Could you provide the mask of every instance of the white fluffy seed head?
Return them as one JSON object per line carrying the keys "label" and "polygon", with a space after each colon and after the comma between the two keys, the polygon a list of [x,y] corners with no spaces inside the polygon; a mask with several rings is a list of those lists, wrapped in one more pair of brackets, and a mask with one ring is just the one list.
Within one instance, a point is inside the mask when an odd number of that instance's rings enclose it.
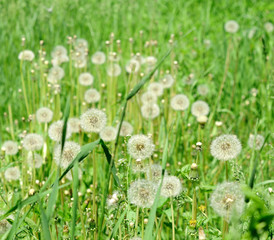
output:
{"label": "white fluffy seed head", "polygon": [[108,142],[114,141],[116,139],[117,133],[117,128],[115,128],[111,126],[108,126],[104,128],[100,131],[100,137],[103,141]]}
{"label": "white fluffy seed head", "polygon": [[224,183],[217,185],[216,189],[215,189],[210,198],[210,204],[211,206],[217,214],[223,217],[228,221],[229,221],[232,215],[235,216],[240,216],[243,212],[245,204],[244,195],[239,184],[238,183],[230,182],[224,182]]}
{"label": "white fluffy seed head", "polygon": [[209,92],[209,87],[205,84],[200,84],[199,86],[198,84],[197,90],[198,94],[204,96],[206,96]]}
{"label": "white fluffy seed head", "polygon": [[117,64],[115,63],[113,64],[109,66],[108,65],[107,71],[107,75],[111,77],[116,77],[120,75],[122,71],[120,66]]}
{"label": "white fluffy seed head", "polygon": [[154,119],[159,116],[160,112],[160,109],[158,105],[154,103],[155,104],[146,104],[141,107],[141,111],[142,115],[145,119]]}
{"label": "white fluffy seed head", "polygon": [[43,163],[43,159],[42,156],[36,153],[29,152],[27,158],[27,162],[29,166],[29,167],[34,168],[39,168],[41,167]]}
{"label": "white fluffy seed head", "polygon": [[61,144],[58,144],[56,147],[55,145],[53,157],[57,165],[59,165],[64,168],[68,167],[68,166],[77,155],[80,151],[80,146],[78,143],[71,141],[66,141],[64,147],[62,155],[61,154]]}
{"label": "white fluffy seed head", "polygon": [[33,52],[30,50],[24,50],[20,52],[18,58],[19,60],[26,61],[31,61],[33,60],[35,56]]}
{"label": "white fluffy seed head", "polygon": [[186,110],[189,106],[189,100],[187,96],[183,94],[177,94],[179,95],[175,95],[171,100],[171,106],[174,110],[178,111],[182,111]]}
{"label": "white fluffy seed head", "polygon": [[224,27],[226,32],[231,33],[235,33],[237,32],[239,28],[239,24],[235,21],[233,20],[229,20],[231,21],[226,22]]}
{"label": "white fluffy seed head", "polygon": [[128,190],[128,198],[130,202],[131,203],[139,207],[144,208],[148,208],[152,206],[153,205],[157,190],[157,185],[150,181],[144,180],[137,180],[133,182],[132,182]]}
{"label": "white fluffy seed head", "polygon": [[75,49],[78,51],[86,51],[88,48],[88,44],[87,40],[83,39],[77,39],[75,43]]}
{"label": "white fluffy seed head", "polygon": [[71,133],[79,133],[81,129],[80,124],[80,119],[75,117],[73,118],[69,118],[68,123]]}
{"label": "white fluffy seed head", "polygon": [[107,118],[106,113],[98,109],[93,108],[91,109],[90,109],[81,115],[80,120],[80,124],[82,129],[86,132],[94,132],[98,133],[106,126]]}
{"label": "white fluffy seed head", "polygon": [[234,159],[240,154],[242,147],[240,142],[236,135],[224,134],[214,139],[210,147],[211,155],[217,159],[223,161]]}
{"label": "white fluffy seed head", "polygon": [[161,82],[163,86],[165,88],[170,88],[174,83],[174,79],[172,75],[168,74],[167,74],[160,80],[160,84]]}
{"label": "white fluffy seed head", "polygon": [[47,123],[51,121],[53,117],[53,113],[52,110],[46,107],[42,107],[38,109],[36,113],[36,118],[39,123]]}
{"label": "white fluffy seed head", "polygon": [[[53,122],[50,126],[48,132],[48,134],[51,140],[56,141],[61,141],[63,130],[64,123],[63,120],[58,120],[60,121]],[[68,125],[67,123],[66,138],[67,139],[71,137],[71,132],[69,123]]]}
{"label": "white fluffy seed head", "polygon": [[64,77],[65,73],[63,69],[61,67],[57,66],[53,66],[49,71],[47,78],[48,82],[54,84],[58,83],[58,81],[59,81]]}
{"label": "white fluffy seed head", "polygon": [[148,158],[153,154],[155,146],[150,138],[144,135],[140,134],[141,135],[135,135],[130,138],[127,145],[128,151],[128,152],[133,159],[144,159]]}
{"label": "white fluffy seed head", "polygon": [[100,51],[96,52],[95,52],[92,56],[91,60],[93,64],[98,65],[104,64],[106,60],[106,56],[105,53],[104,53]]}
{"label": "white fluffy seed head", "polygon": [[42,136],[38,134],[32,133],[30,133],[25,136],[23,140],[23,144],[22,144],[25,149],[29,151],[36,151],[40,150],[43,146],[44,141]]}
{"label": "white fluffy seed head", "polygon": [[95,89],[91,88],[92,89],[88,89],[85,93],[84,96],[85,101],[88,103],[95,103],[99,101],[101,96],[100,97],[100,93]]}
{"label": "white fluffy seed head", "polygon": [[10,141],[5,141],[3,145],[2,146],[2,150],[4,150],[6,155],[16,155],[18,152],[18,146],[17,142],[9,140]]}
{"label": "white fluffy seed head", "polygon": [[[124,137],[129,136],[133,133],[133,127],[129,122],[125,121],[123,121],[121,127],[120,132],[120,136]],[[117,129],[118,131],[119,124],[117,125]]]}
{"label": "white fluffy seed head", "polygon": [[165,176],[163,180],[163,182],[161,190],[161,196],[166,197],[173,197],[177,196],[181,193],[182,189],[182,185],[181,184],[180,179],[175,176]]}
{"label": "white fluffy seed head", "polygon": [[[14,220],[14,216],[12,215],[8,216],[7,218],[0,221],[0,235],[3,234],[5,234],[12,226],[9,222],[7,219],[8,219],[10,219]],[[5,213],[4,211],[0,211],[0,216],[4,215]]]}
{"label": "white fluffy seed head", "polygon": [[84,73],[82,73],[80,74],[78,79],[80,84],[83,86],[89,86],[93,84],[94,80],[94,78],[90,73],[86,72]]}
{"label": "white fluffy seed head", "polygon": [[141,96],[141,102],[144,104],[153,104],[157,102],[157,96],[152,92],[149,91],[144,93]]}
{"label": "white fluffy seed head", "polygon": [[140,68],[140,64],[139,61],[135,60],[136,59],[132,59],[126,64],[125,68],[126,72],[131,73],[136,73],[138,72]]}
{"label": "white fluffy seed head", "polygon": [[270,33],[271,32],[273,32],[274,28],[273,24],[270,22],[266,22],[264,25],[265,30]]}
{"label": "white fluffy seed head", "polygon": [[13,167],[6,169],[6,170],[4,174],[6,180],[9,181],[14,181],[19,179],[20,177],[20,171],[19,167],[15,166],[17,167]]}
{"label": "white fluffy seed head", "polygon": [[69,60],[68,56],[67,55],[67,49],[64,47],[60,45],[59,45],[54,48],[55,49],[51,52],[52,62],[53,66],[58,65],[64,62],[68,62]]}
{"label": "white fluffy seed head", "polygon": [[194,102],[191,107],[191,113],[196,117],[203,116],[207,116],[209,113],[210,109],[207,103],[203,101],[199,100],[195,102]]}
{"label": "white fluffy seed head", "polygon": [[250,134],[249,137],[248,141],[248,145],[250,148],[254,148],[256,150],[260,150],[262,148],[264,141],[265,140],[263,136],[258,134],[256,136],[252,134]]}
{"label": "white fluffy seed head", "polygon": [[158,97],[163,95],[164,88],[162,84],[157,82],[154,82],[150,83],[148,87],[148,91],[153,93]]}
{"label": "white fluffy seed head", "polygon": [[[159,164],[151,164],[153,165],[149,165],[145,168],[145,172],[148,180],[149,179],[151,181],[156,182],[156,183],[160,181],[162,176],[162,166]],[[165,170],[165,176],[167,176],[167,172]]]}

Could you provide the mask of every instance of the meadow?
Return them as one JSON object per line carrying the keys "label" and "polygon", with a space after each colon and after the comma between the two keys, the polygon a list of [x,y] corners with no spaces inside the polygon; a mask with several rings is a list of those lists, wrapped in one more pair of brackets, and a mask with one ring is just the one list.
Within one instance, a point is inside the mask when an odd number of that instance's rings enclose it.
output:
{"label": "meadow", "polygon": [[269,0],[260,1],[204,0],[153,1],[111,0],[100,1],[72,0],[45,1],[35,0],[2,0],[0,4],[0,159],[0,239],[80,239],[138,240],[231,239],[255,239],[270,240],[274,238],[273,157],[273,129],[274,3]]}

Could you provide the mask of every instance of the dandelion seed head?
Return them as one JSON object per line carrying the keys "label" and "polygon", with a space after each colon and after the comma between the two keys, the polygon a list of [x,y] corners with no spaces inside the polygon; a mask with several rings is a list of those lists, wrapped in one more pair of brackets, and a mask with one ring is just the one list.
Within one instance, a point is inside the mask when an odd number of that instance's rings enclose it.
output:
{"label": "dandelion seed head", "polygon": [[108,76],[112,77],[116,77],[120,75],[122,71],[121,67],[117,64],[115,63],[113,64],[109,66],[108,65],[107,72]]}
{"label": "dandelion seed head", "polygon": [[153,182],[145,180],[137,180],[133,182],[132,182],[128,190],[128,196],[130,203],[142,208],[148,208],[152,206],[156,195],[157,187]]}
{"label": "dandelion seed head", "polygon": [[252,134],[250,134],[249,137],[248,142],[248,146],[253,149],[254,148],[256,150],[260,150],[262,148],[265,138],[261,135],[257,134],[256,136]]}
{"label": "dandelion seed head", "polygon": [[157,96],[152,92],[148,92],[150,91],[143,93],[141,96],[141,102],[144,104],[153,104],[157,102]]}
{"label": "dandelion seed head", "polygon": [[76,40],[75,45],[75,49],[79,51],[86,51],[88,48],[88,44],[87,40],[83,39],[80,39],[80,38]]}
{"label": "dandelion seed head", "polygon": [[153,154],[155,146],[150,138],[144,135],[140,134],[141,135],[134,135],[129,139],[127,147],[128,148],[128,152],[133,159],[140,159],[142,160],[148,158]]}
{"label": "dandelion seed head", "polygon": [[158,105],[154,103],[155,104],[146,104],[141,107],[141,111],[142,115],[145,119],[154,119],[159,116],[160,112],[160,109]]}
{"label": "dandelion seed head", "polygon": [[146,171],[146,167],[148,166],[144,163],[145,162],[139,159],[138,159],[134,162],[136,163],[132,163],[132,172],[135,173],[145,173]]}
{"label": "dandelion seed head", "polygon": [[174,110],[178,111],[182,111],[186,110],[189,106],[189,100],[187,96],[183,94],[177,94],[179,95],[175,95],[171,100],[171,106]]}
{"label": "dandelion seed head", "polygon": [[95,52],[92,56],[91,60],[93,64],[98,65],[104,64],[106,60],[106,56],[105,53],[101,52],[102,51],[99,51]]}
{"label": "dandelion seed head", "polygon": [[61,144],[56,145],[54,149],[53,157],[57,165],[59,165],[63,168],[67,168],[68,166],[77,155],[80,151],[80,146],[78,143],[71,141],[66,141],[64,146],[62,156],[61,153]]}
{"label": "dandelion seed head", "polygon": [[88,103],[94,103],[99,102],[101,97],[99,92],[96,89],[92,88],[90,89],[89,89],[85,92],[84,97],[85,101]]}
{"label": "dandelion seed head", "polygon": [[152,92],[158,97],[163,95],[164,88],[162,84],[157,82],[153,82],[149,84],[148,89],[149,92]]}
{"label": "dandelion seed head", "polygon": [[58,83],[58,81],[59,81],[64,77],[65,73],[63,69],[64,68],[62,68],[58,66],[53,66],[49,71],[47,78],[48,82],[54,84]]}
{"label": "dandelion seed head", "polygon": [[60,64],[64,62],[68,62],[69,60],[68,56],[67,55],[67,49],[63,46],[59,45],[54,48],[54,49],[51,53],[52,60],[52,64],[55,65],[55,66]]}
{"label": "dandelion seed head", "polygon": [[78,79],[80,84],[83,86],[89,86],[93,84],[94,78],[90,73],[86,72],[85,73],[81,73]]}
{"label": "dandelion seed head", "polygon": [[98,109],[93,108],[91,109],[90,109],[81,115],[80,120],[80,124],[82,129],[86,132],[94,132],[98,133],[106,126],[107,118],[106,113]]}
{"label": "dandelion seed head", "polygon": [[80,119],[75,117],[73,118],[69,118],[68,123],[71,133],[79,133],[81,129],[80,124]]}
{"label": "dandelion seed head", "polygon": [[136,73],[138,72],[140,68],[140,64],[137,60],[133,59],[132,59],[126,64],[125,68],[126,70],[126,72],[131,73]]}
{"label": "dandelion seed head", "polygon": [[167,74],[160,80],[160,84],[161,82],[164,88],[170,88],[174,83],[174,78],[171,76],[173,75]]}
{"label": "dandelion seed head", "polygon": [[27,162],[29,166],[29,167],[34,168],[32,167],[36,168],[40,168],[41,167],[43,163],[43,159],[42,156],[36,153],[29,152],[27,158]]}
{"label": "dandelion seed head", "polygon": [[33,52],[30,50],[24,50],[20,52],[18,58],[19,60],[26,61],[31,61],[33,60],[35,56]]}
{"label": "dandelion seed head", "polygon": [[[121,127],[120,132],[120,136],[124,137],[129,136],[133,133],[133,127],[129,122],[125,121],[123,121]],[[119,125],[118,123],[117,130],[118,130]]]}
{"label": "dandelion seed head", "polygon": [[157,62],[157,58],[156,58],[153,56],[149,56],[145,58],[145,63],[150,67],[154,67],[155,66]]}
{"label": "dandelion seed head", "polygon": [[224,183],[217,185],[216,189],[215,189],[210,198],[210,204],[211,206],[217,214],[227,219],[228,220],[230,220],[231,216],[237,214],[239,217],[243,212],[245,204],[244,195],[238,183],[230,182],[224,182]]}
{"label": "dandelion seed head", "polygon": [[234,20],[230,20],[226,22],[224,27],[226,32],[231,33],[235,33],[237,32],[239,28],[239,24],[235,21]]}
{"label": "dandelion seed head", "polygon": [[173,197],[177,196],[181,193],[182,189],[182,185],[181,184],[180,179],[175,176],[165,176],[163,180],[163,182],[161,190],[161,196],[166,197]]}
{"label": "dandelion seed head", "polygon": [[2,148],[5,152],[6,155],[16,155],[18,152],[18,146],[17,142],[9,140],[10,141],[5,141],[2,146]]}
{"label": "dandelion seed head", "polygon": [[42,107],[38,109],[36,113],[36,118],[39,123],[47,123],[51,121],[53,117],[53,113],[52,110],[46,107]]}
{"label": "dandelion seed head", "polygon": [[[71,170],[66,174],[66,178],[70,181],[74,180],[73,179],[72,174],[72,170]],[[78,176],[79,180],[81,180],[83,175],[83,173],[81,169],[79,167],[78,169]]]}
{"label": "dandelion seed head", "polygon": [[35,151],[40,150],[43,146],[44,141],[42,136],[38,134],[34,133],[30,133],[25,136],[23,140],[23,144],[22,144],[25,149],[29,151]]}
{"label": "dandelion seed head", "polygon": [[[0,221],[0,234],[5,234],[12,226],[7,219],[4,219]],[[11,215],[6,218],[14,220],[14,216],[12,215]],[[4,211],[0,211],[0,216],[4,215],[5,213]]]}
{"label": "dandelion seed head", "polygon": [[265,30],[270,33],[271,32],[273,32],[274,28],[273,24],[270,22],[266,22],[264,25]]}
{"label": "dandelion seed head", "polygon": [[11,167],[7,169],[6,170],[4,174],[6,180],[9,181],[14,181],[19,179],[20,177],[20,171],[19,167],[15,166],[17,167]]}
{"label": "dandelion seed head", "polygon": [[[149,179],[151,181],[155,182],[159,182],[161,180],[162,174],[162,170],[163,170],[161,165],[159,164],[151,164],[153,165],[149,165],[145,168],[145,172],[148,180]],[[167,172],[165,170],[165,176],[167,176]]]}
{"label": "dandelion seed head", "polygon": [[114,141],[116,139],[117,133],[117,129],[111,126],[108,126],[104,128],[100,131],[100,137],[103,141],[108,142]]}
{"label": "dandelion seed head", "polygon": [[242,147],[240,142],[236,135],[225,134],[218,137],[213,140],[210,147],[211,155],[219,160],[224,161],[234,159],[240,154]]}
{"label": "dandelion seed head", "polygon": [[207,116],[209,113],[210,108],[209,107],[207,103],[203,101],[199,100],[195,102],[194,102],[191,107],[191,113],[196,117],[203,116]]}
{"label": "dandelion seed head", "polygon": [[[48,132],[49,138],[54,141],[61,141],[63,131],[64,121],[62,120],[58,120],[60,121],[53,122],[50,126]],[[71,132],[69,123],[68,125],[67,123],[66,138],[67,139],[71,137]]]}
{"label": "dandelion seed head", "polygon": [[198,94],[204,96],[208,95],[209,91],[209,86],[208,88],[207,84],[202,84],[198,86],[197,89]]}

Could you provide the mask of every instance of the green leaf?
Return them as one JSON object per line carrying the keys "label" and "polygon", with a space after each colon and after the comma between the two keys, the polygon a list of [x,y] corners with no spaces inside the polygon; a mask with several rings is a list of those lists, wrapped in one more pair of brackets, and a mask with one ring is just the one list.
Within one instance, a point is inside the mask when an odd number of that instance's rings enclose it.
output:
{"label": "green leaf", "polygon": [[49,224],[48,223],[48,219],[45,212],[41,202],[41,200],[39,197],[38,204],[39,202],[40,214],[42,226],[42,232],[45,240],[51,240]]}
{"label": "green leaf", "polygon": [[120,216],[114,227],[112,232],[109,238],[109,239],[113,239],[111,238],[116,236],[116,233],[124,218],[129,208],[129,204],[124,210],[122,214]]}

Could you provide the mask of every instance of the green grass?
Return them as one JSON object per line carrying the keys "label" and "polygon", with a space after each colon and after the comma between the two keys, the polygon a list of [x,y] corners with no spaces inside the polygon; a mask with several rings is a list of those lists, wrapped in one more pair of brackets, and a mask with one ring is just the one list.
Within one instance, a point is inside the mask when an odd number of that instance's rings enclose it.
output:
{"label": "green grass", "polygon": [[[27,152],[23,147],[15,156],[8,156],[1,150],[0,173],[0,209],[5,214],[0,217],[1,221],[12,213],[11,228],[0,236],[4,239],[129,239],[136,235],[145,239],[172,239],[172,225],[175,225],[175,239],[198,239],[203,230],[207,239],[261,239],[270,240],[273,235],[273,191],[269,190],[274,187],[272,178],[273,166],[273,64],[274,32],[265,32],[264,23],[274,21],[274,4],[271,0],[259,1],[214,1],[210,0],[148,1],[118,0],[94,1],[66,0],[54,1],[28,1],[2,0],[0,4],[0,147],[6,140],[14,140],[21,146],[22,132],[42,134],[45,142],[43,149],[36,152],[44,156],[44,163],[40,169],[33,170],[27,163]],[[48,136],[47,131],[50,124],[40,124],[35,120],[29,121],[25,104],[27,99],[30,113],[34,114],[43,105],[54,111],[53,121],[64,119],[64,126],[61,143],[63,149],[68,118],[78,117],[90,107],[104,109],[108,117],[107,126],[116,126],[122,119],[133,124],[134,134],[151,134],[155,148],[154,155],[142,162],[148,166],[153,163],[159,163],[171,175],[177,176],[182,182],[183,190],[180,195],[172,199],[165,199],[158,194],[151,208],[138,208],[129,202],[127,191],[132,181],[147,178],[143,173],[134,173],[133,167],[136,162],[127,152],[128,137],[117,136],[116,141],[104,142],[97,133],[75,133],[69,140],[81,144],[81,150],[67,168],[59,168],[53,158],[55,143]],[[39,50],[46,51],[45,60],[51,62],[51,52],[56,45],[64,45],[68,51],[75,46],[68,43],[68,36],[86,39],[89,45],[87,66],[82,69],[75,68],[72,60],[61,65],[65,72],[65,77],[60,81],[61,93],[56,95],[47,85],[45,75],[52,64],[45,65],[39,56]],[[217,184],[227,180],[241,183],[246,203],[243,215],[239,218],[233,217],[229,223],[228,234],[223,228],[223,221],[210,206],[210,198]],[[141,94],[147,91],[148,82],[159,81],[167,70],[173,74],[176,83],[157,100],[161,114],[154,120],[145,120],[141,114]],[[242,150],[239,156],[226,164],[210,156],[211,141],[221,134],[236,134],[242,144]],[[116,78],[106,75],[106,68],[113,63],[109,61],[97,68],[90,60],[91,55],[99,50],[105,52],[115,51],[121,57],[119,64],[122,68],[122,74]],[[138,52],[143,56],[154,56],[159,60],[153,72],[145,72],[145,66],[134,76],[126,73],[124,68],[131,55]],[[95,104],[82,104],[84,91],[89,88],[78,85],[78,75],[87,71],[94,76],[93,88],[101,92],[101,101]],[[210,108],[207,122],[203,128],[191,113],[191,104],[197,100],[206,101]],[[182,113],[174,111],[170,106],[171,97],[182,92],[189,98],[190,107]],[[259,134],[265,137],[264,147],[259,151],[252,150],[247,143],[250,134]],[[6,181],[5,170],[16,165],[21,171],[20,181]],[[30,49],[36,54],[33,62],[19,62],[18,55],[24,49]],[[225,33],[224,25],[229,20],[236,20],[241,27],[236,34]],[[197,87],[201,84],[207,84],[210,90],[207,96],[198,95]],[[107,202],[109,195],[119,192],[117,204],[111,207]],[[195,80],[190,86],[183,83],[190,73],[195,73]],[[145,47],[145,42],[156,39],[158,45]],[[252,39],[248,39],[248,32],[255,27],[256,31]],[[22,80],[26,87],[26,99],[19,89],[23,89]],[[202,142],[202,151],[196,149],[196,142]],[[197,172],[190,167],[193,162],[198,164]],[[210,48],[206,48],[204,40],[211,40]],[[252,88],[259,90],[256,96],[251,95]],[[106,46],[106,40],[113,40],[113,44]],[[84,172],[81,180],[77,177],[80,171]],[[23,47],[20,40],[24,36],[26,40]],[[65,177],[71,171],[72,181]],[[215,121],[222,121],[222,126],[218,127]],[[35,190],[34,196],[30,195],[30,188]],[[173,45],[169,42],[174,33]],[[121,40],[120,48],[116,41]],[[133,38],[132,45],[128,38]]]}

